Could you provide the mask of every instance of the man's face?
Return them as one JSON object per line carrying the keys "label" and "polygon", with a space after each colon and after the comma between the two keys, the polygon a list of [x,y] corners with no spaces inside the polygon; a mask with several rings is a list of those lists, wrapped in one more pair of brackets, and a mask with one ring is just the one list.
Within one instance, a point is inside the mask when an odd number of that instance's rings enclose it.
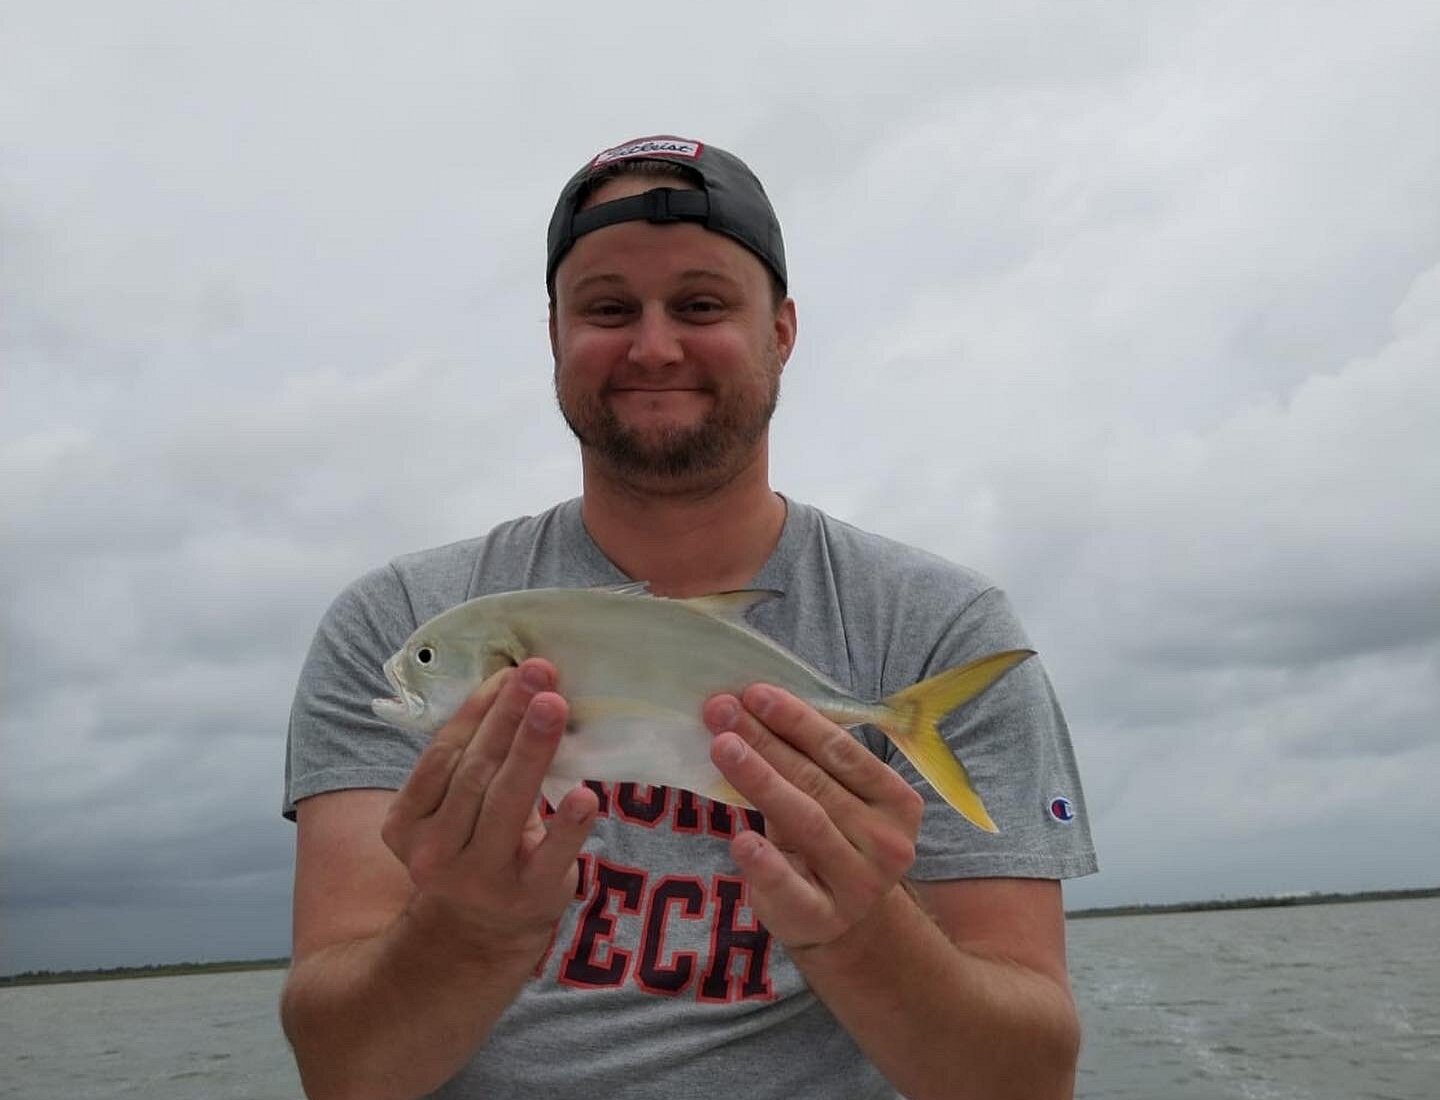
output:
{"label": "man's face", "polygon": [[[775,308],[768,274],[759,259],[735,241],[691,223],[654,224],[632,220],[583,235],[557,268],[551,321],[556,393],[562,413],[589,456],[622,481],[652,491],[698,491],[722,485],[763,454],[767,427],[778,397],[780,373],[794,343],[795,315],[792,301]],[[620,177],[601,186],[586,205],[609,201],[662,186],[684,186],[650,177]]]}

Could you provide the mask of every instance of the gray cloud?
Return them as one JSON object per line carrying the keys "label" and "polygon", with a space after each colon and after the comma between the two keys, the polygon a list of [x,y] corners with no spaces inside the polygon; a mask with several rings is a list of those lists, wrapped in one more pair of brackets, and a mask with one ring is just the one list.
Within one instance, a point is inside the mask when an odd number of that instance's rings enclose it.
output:
{"label": "gray cloud", "polygon": [[1440,142],[1427,106],[1440,98],[1433,6],[1158,4],[1131,10],[987,4],[839,17],[815,4],[742,7],[698,42],[688,16],[585,21],[456,6],[397,23],[375,8],[205,7],[152,0],[124,11],[93,4],[82,21],[39,3],[20,6],[0,58],[13,105],[0,123],[0,362],[0,643],[3,647],[4,938],[0,970],[284,952],[291,829],[278,819],[284,723],[295,676],[318,615],[345,581],[399,552],[468,536],[579,490],[573,447],[552,408],[540,245],[553,193],[587,153],[636,133],[679,130],[740,150],[766,180],[785,228],[802,329],[776,424],[775,484],[855,522],[981,568],[1008,588],[1051,670],[1071,718],[1105,872],[1070,889],[1077,903],[1428,882],[1440,707],[1440,466],[1432,436],[1440,415]]}

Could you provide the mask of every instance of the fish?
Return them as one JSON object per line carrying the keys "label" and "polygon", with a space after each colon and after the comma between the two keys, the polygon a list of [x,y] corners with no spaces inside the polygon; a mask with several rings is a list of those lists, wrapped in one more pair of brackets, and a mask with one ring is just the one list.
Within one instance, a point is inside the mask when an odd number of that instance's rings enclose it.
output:
{"label": "fish", "polygon": [[1035,652],[1027,649],[1004,650],[942,672],[876,702],[862,700],[744,621],[747,611],[781,593],[751,589],[687,598],[655,597],[642,582],[591,588],[540,588],[485,595],[459,604],[424,622],[382,666],[395,697],[373,699],[372,711],[389,725],[430,734],[445,724],[478,685],[497,672],[531,657],[543,657],[556,667],[569,709],[568,725],[541,788],[553,806],[567,790],[587,779],[678,787],[731,805],[750,806],[710,762],[711,736],[700,715],[704,700],[717,693],[739,693],[760,681],[787,690],[845,729],[869,723],[883,732],[952,809],[985,833],[999,832],[961,762],[941,737],[936,724],[946,715],[976,697]]}

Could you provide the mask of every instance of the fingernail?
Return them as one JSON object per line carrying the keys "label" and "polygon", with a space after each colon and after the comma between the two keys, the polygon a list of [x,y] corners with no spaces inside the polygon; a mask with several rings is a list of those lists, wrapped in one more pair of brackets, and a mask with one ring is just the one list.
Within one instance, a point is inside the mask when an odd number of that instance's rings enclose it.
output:
{"label": "fingernail", "polygon": [[757,717],[764,718],[772,709],[775,699],[775,693],[770,689],[763,686],[754,686],[747,693],[746,702],[748,707]]}
{"label": "fingernail", "polygon": [[717,747],[717,755],[722,762],[729,764],[736,764],[744,757],[745,747],[738,737],[727,739]]}
{"label": "fingernail", "polygon": [[757,835],[748,831],[742,831],[732,843],[732,851],[738,859],[750,860],[758,857],[764,846],[764,841]]}
{"label": "fingernail", "polygon": [[522,673],[522,683],[532,692],[544,691],[549,685],[549,675],[543,668],[536,666],[527,666]]}
{"label": "fingernail", "polygon": [[718,724],[726,729],[733,729],[739,717],[739,708],[733,700],[727,699],[713,705],[712,714]]}
{"label": "fingernail", "polygon": [[536,731],[542,733],[550,733],[555,731],[560,723],[560,716],[554,707],[532,705],[529,711],[529,724]]}

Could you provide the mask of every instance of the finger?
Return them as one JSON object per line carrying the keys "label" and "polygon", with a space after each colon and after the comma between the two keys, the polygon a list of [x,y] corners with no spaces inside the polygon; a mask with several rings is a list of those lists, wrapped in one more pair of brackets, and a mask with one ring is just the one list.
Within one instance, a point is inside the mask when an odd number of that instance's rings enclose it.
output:
{"label": "finger", "polygon": [[506,759],[531,700],[539,693],[552,690],[555,683],[555,671],[552,665],[543,659],[533,658],[524,661],[513,670],[491,708],[482,721],[476,736],[467,749],[467,756],[473,755],[489,761],[496,769]]}
{"label": "finger", "polygon": [[542,692],[530,702],[507,757],[495,773],[474,830],[487,850],[501,854],[502,858],[512,858],[526,824],[535,816],[542,781],[563,735],[568,713],[566,701],[554,692]]}
{"label": "finger", "polygon": [[541,888],[565,881],[594,822],[598,808],[598,797],[593,790],[579,785],[567,793],[549,821],[546,836],[533,851],[521,877],[526,885]]}
{"label": "finger", "polygon": [[398,822],[415,821],[433,814],[444,799],[451,777],[467,746],[473,738],[481,720],[491,708],[510,670],[505,669],[488,678],[466,700],[446,724],[437,732],[423,751],[392,804],[388,815]]}
{"label": "finger", "polygon": [[436,824],[456,851],[469,842],[488,792],[512,745],[527,708],[536,694],[536,684],[553,683],[553,670],[546,661],[525,661],[503,680],[498,694],[457,763],[442,801],[434,815]]}
{"label": "finger", "polygon": [[806,946],[808,938],[827,927],[834,915],[835,907],[833,900],[822,888],[807,880],[775,846],[760,834],[747,830],[738,834],[730,844],[731,855],[749,886],[749,903],[759,920],[790,949]]}
{"label": "finger", "polygon": [[857,838],[852,838],[821,804],[791,783],[766,758],[746,744],[737,733],[728,732],[715,737],[711,750],[712,761],[730,783],[765,816],[768,832],[786,838],[787,847],[802,856],[820,878],[838,883],[866,874],[866,831],[856,828]]}
{"label": "finger", "polygon": [[[865,808],[865,801],[819,762],[776,733],[732,696],[721,695],[708,700],[703,712],[707,725],[716,732],[733,731],[766,760],[789,782],[818,803],[837,820],[851,817]],[[873,757],[848,734],[811,710],[818,722],[830,725],[836,737],[845,741],[885,771],[889,768]]]}
{"label": "finger", "polygon": [[872,804],[910,798],[914,791],[901,776],[872,753],[853,735],[819,714],[817,710],[790,693],[766,684],[753,684],[741,695],[744,706],[766,729],[785,741],[818,765],[840,785],[863,800]]}

